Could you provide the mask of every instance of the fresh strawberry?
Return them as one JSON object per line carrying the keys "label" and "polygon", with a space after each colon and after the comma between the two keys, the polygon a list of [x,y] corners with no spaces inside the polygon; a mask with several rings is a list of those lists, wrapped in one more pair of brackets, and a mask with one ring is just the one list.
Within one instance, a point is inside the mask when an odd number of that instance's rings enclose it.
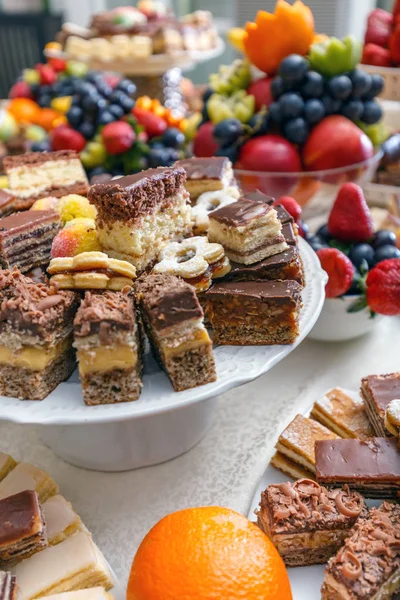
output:
{"label": "fresh strawberry", "polygon": [[86,139],[77,131],[67,126],[61,125],[53,130],[50,137],[52,150],[56,151],[63,150],[74,150],[78,152],[82,151],[86,144]]}
{"label": "fresh strawberry", "polygon": [[400,21],[394,29],[390,37],[389,44],[389,48],[392,62],[396,64],[400,64]]}
{"label": "fresh strawberry", "polygon": [[11,88],[8,96],[10,99],[19,98],[26,98],[33,99],[34,96],[30,85],[24,81],[17,81]]}
{"label": "fresh strawberry", "polygon": [[390,67],[392,63],[390,50],[377,45],[369,43],[364,46],[363,51],[361,62],[369,65],[386,67]]}
{"label": "fresh strawberry", "polygon": [[379,314],[391,316],[395,316],[400,315],[400,259],[388,259],[381,262],[370,271],[367,277],[366,282],[367,289],[366,293],[368,306],[373,311]]}
{"label": "fresh strawberry", "polygon": [[391,25],[386,23],[378,22],[368,25],[365,37],[365,44],[371,43],[386,48],[388,44],[391,32]]}
{"label": "fresh strawberry", "polygon": [[207,122],[202,124],[198,129],[193,142],[193,151],[195,156],[200,157],[210,157],[214,156],[220,145],[217,144],[213,135],[214,125],[211,121]]}
{"label": "fresh strawberry", "polygon": [[67,61],[61,58],[55,57],[51,57],[47,60],[49,64],[56,73],[60,73],[65,71],[67,66]]}
{"label": "fresh strawberry", "polygon": [[[381,8],[377,8],[370,13],[367,20],[367,25],[373,25],[377,23],[382,23],[386,24],[390,26],[393,24],[394,16],[393,14]],[[400,7],[400,2],[399,5]]]}
{"label": "fresh strawberry", "polygon": [[340,188],[329,217],[328,222],[328,232],[335,238],[339,240],[353,242],[364,242],[369,240],[372,236],[374,232],[370,211],[364,197],[362,189],[357,185],[353,183],[345,183]]}
{"label": "fresh strawberry", "polygon": [[117,121],[108,124],[104,127],[101,134],[103,142],[107,152],[112,155],[122,154],[131,148],[136,138],[135,130],[125,121]]}
{"label": "fresh strawberry", "polygon": [[149,137],[149,138],[161,136],[168,127],[166,121],[162,118],[154,113],[135,106],[132,110],[132,113],[136,119],[139,124],[143,126],[145,131]]}
{"label": "fresh strawberry", "polygon": [[326,298],[333,298],[344,295],[350,288],[352,284],[354,273],[354,268],[349,258],[342,252],[335,248],[324,248],[317,251],[323,270],[325,270],[328,275],[328,281],[325,288]]}
{"label": "fresh strawberry", "polygon": [[40,78],[40,85],[53,85],[57,79],[57,74],[49,64],[37,64],[34,68],[38,71]]}
{"label": "fresh strawberry", "polygon": [[274,202],[275,205],[283,205],[285,209],[286,209],[296,222],[301,218],[302,210],[300,206],[294,198],[289,196],[283,196]]}

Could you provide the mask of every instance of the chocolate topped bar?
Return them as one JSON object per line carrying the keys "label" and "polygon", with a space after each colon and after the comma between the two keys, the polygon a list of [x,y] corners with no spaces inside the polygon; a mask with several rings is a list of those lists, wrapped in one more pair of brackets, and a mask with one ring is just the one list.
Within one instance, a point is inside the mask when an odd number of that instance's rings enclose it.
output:
{"label": "chocolate topped bar", "polygon": [[243,196],[247,199],[252,200],[258,202],[262,202],[268,204],[272,206],[274,204],[275,198],[274,198],[263,193],[259,190],[258,189],[256,190],[252,190],[254,191],[244,193]]}
{"label": "chocolate topped bar", "polygon": [[157,332],[168,328],[190,319],[198,319],[203,317],[203,312],[194,289],[194,288],[175,276],[164,274],[155,274],[144,278],[137,281],[135,287],[136,293],[146,304],[146,310],[149,320]]}
{"label": "chocolate topped bar", "polygon": [[174,165],[174,167],[182,167],[186,172],[187,178],[188,180],[197,179],[221,179],[223,176],[230,163],[229,159],[225,157],[219,157],[199,158],[195,157],[193,158],[178,160]]}
{"label": "chocolate topped bar", "polygon": [[297,301],[301,295],[301,286],[295,281],[257,281],[235,282],[226,281],[215,283],[207,293],[207,298],[212,298],[218,296],[228,296],[233,293],[240,296],[249,297],[261,300],[271,299],[278,304],[283,303],[293,299]]}
{"label": "chocolate topped bar", "polygon": [[237,227],[248,226],[250,222],[256,220],[265,215],[273,209],[269,204],[250,200],[245,197],[234,203],[225,206],[212,212],[212,219],[229,226]]}
{"label": "chocolate topped bar", "polygon": [[133,298],[128,294],[115,292],[106,290],[101,292],[86,292],[84,299],[81,304],[74,322],[74,333],[75,337],[84,337],[93,334],[98,334],[104,344],[107,341],[110,331],[120,330],[125,331],[130,329],[135,319],[133,307]]}
{"label": "chocolate topped bar", "polygon": [[397,598],[396,593],[400,591],[400,505],[385,502],[378,508],[372,507],[367,518],[359,519],[352,533],[336,556],[330,560],[326,569],[322,590],[322,600],[375,600]]}
{"label": "chocolate topped bar", "polygon": [[7,572],[0,571],[0,600],[16,600],[17,591],[16,578],[11,573]]}
{"label": "chocolate topped bar", "polygon": [[185,171],[181,168],[164,168],[152,169],[113,180],[107,183],[97,184],[91,187],[88,194],[89,201],[96,206],[99,218],[104,222],[116,220],[134,220],[154,212],[156,206],[160,204],[168,205],[168,198],[175,195],[182,187],[186,178]]}
{"label": "chocolate topped bar", "polygon": [[301,259],[297,248],[290,246],[287,250],[250,265],[244,265],[240,263],[231,262],[231,270],[226,279],[239,281],[254,280],[292,280],[296,281],[302,285],[304,280]]}
{"label": "chocolate topped bar", "polygon": [[390,401],[400,398],[400,372],[381,375],[371,375],[362,379],[361,386],[361,393],[365,401],[366,410],[376,434],[383,437],[387,434],[385,430],[384,423],[385,411]]}
{"label": "chocolate topped bar", "polygon": [[14,208],[15,200],[15,196],[8,190],[0,188],[0,217],[5,216],[13,212]]}
{"label": "chocolate topped bar", "polygon": [[34,210],[30,211],[17,212],[7,217],[0,219],[0,240],[3,240],[4,238],[18,234],[20,235],[29,231],[34,224],[39,224],[52,223],[55,219],[59,222],[59,215],[57,212],[50,210]]}

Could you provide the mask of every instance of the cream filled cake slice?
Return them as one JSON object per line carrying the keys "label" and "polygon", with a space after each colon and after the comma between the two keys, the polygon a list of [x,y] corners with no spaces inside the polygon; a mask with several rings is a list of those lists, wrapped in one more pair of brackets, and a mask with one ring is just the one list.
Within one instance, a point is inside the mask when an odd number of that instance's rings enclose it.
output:
{"label": "cream filled cake slice", "polygon": [[166,243],[180,240],[191,233],[192,228],[189,195],[184,186],[186,176],[183,168],[173,168],[152,169],[117,179],[107,183],[97,184],[90,188],[88,196],[89,200],[97,209],[96,225],[101,246],[109,256],[127,261],[134,265],[139,273],[153,265],[161,249]]}
{"label": "cream filled cake slice", "polygon": [[216,375],[214,359],[211,341],[203,321],[204,314],[197,297],[194,287],[172,275],[162,274],[154,274],[140,279],[136,284],[136,294],[147,334],[154,353],[161,366],[166,372],[171,381],[175,391],[181,391],[215,381]]}
{"label": "cream filled cake slice", "polygon": [[8,178],[10,191],[17,198],[15,205],[15,210],[22,210],[30,208],[36,199],[51,196],[60,198],[69,194],[86,195],[88,190],[88,181],[78,153],[69,149],[55,152],[35,152],[6,157],[3,162],[5,172]]}
{"label": "cream filled cake slice", "polygon": [[26,490],[31,490],[36,492],[41,503],[43,503],[51,497],[58,493],[58,486],[47,472],[27,463],[20,462],[5,478],[0,484],[0,500],[9,496],[14,495]]}
{"label": "cream filled cake slice", "polygon": [[55,495],[48,499],[42,506],[43,513],[46,525],[48,541],[50,545],[56,545],[75,533],[84,529],[84,526],[80,518],[75,512],[69,502],[62,495]]}
{"label": "cream filled cake slice", "polygon": [[244,197],[237,202],[230,204],[209,214],[209,220],[208,237],[210,241],[219,243],[224,246],[227,255],[231,261],[247,265],[256,263],[268,257],[282,252],[288,248],[285,238],[282,232],[282,223],[278,217],[277,210],[267,203],[255,201]]}
{"label": "cream filled cake slice", "polygon": [[75,366],[75,355],[72,346],[73,319],[78,305],[78,298],[74,292],[66,291],[56,292],[46,284],[36,283],[23,275],[17,269],[0,271],[0,391],[2,395],[32,400],[42,400],[60,383],[70,376]]}
{"label": "cream filled cake slice", "polygon": [[141,391],[142,354],[140,330],[132,295],[122,292],[105,291],[101,293],[87,292],[74,320],[74,345],[77,350],[77,356],[85,403],[91,405],[133,401],[138,399]]}
{"label": "cream filled cake slice", "polygon": [[225,157],[213,157],[201,158],[193,157],[195,158],[184,159],[177,161],[174,166],[179,167],[184,169],[186,173],[186,179],[185,186],[190,195],[192,203],[201,195],[208,192],[223,191],[228,195],[237,198],[241,195],[235,179],[231,161]]}

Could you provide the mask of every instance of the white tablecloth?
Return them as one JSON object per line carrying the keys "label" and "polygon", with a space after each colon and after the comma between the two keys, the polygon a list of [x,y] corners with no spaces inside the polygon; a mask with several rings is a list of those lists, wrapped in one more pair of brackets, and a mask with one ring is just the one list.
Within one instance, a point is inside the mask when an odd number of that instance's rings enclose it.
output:
{"label": "white tablecloth", "polygon": [[227,393],[221,397],[216,421],[206,437],[190,452],[168,463],[131,472],[114,474],[85,471],[71,466],[59,459],[42,444],[34,428],[0,423],[0,450],[48,470],[60,485],[62,493],[69,499],[88,527],[121,581],[125,586],[133,555],[142,538],[151,526],[165,514],[185,507],[215,504],[228,506],[246,514],[256,485],[271,455],[276,437],[296,413],[306,409],[326,390],[337,385],[357,389],[363,375],[400,370],[399,348],[400,332],[400,319],[384,319],[369,336],[348,343],[328,344],[305,341],[282,363],[257,381]]}

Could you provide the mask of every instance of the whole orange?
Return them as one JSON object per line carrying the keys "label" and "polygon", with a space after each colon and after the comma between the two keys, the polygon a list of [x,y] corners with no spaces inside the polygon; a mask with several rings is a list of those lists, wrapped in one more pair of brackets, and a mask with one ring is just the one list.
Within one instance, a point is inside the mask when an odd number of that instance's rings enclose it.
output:
{"label": "whole orange", "polygon": [[257,526],[235,511],[219,507],[204,507],[183,510],[166,516],[153,527],[143,540],[133,560],[127,591],[127,600],[292,600],[290,584],[284,563],[270,540]]}

